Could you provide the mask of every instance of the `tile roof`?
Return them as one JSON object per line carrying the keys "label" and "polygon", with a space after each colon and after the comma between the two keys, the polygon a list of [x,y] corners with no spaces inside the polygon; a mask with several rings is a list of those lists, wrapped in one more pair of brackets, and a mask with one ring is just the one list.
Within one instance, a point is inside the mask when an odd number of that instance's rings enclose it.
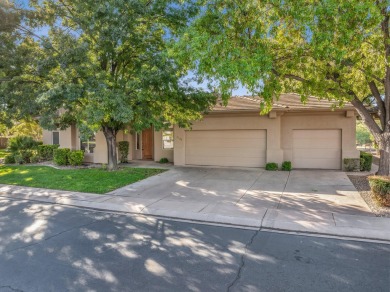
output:
{"label": "tile roof", "polygon": [[[273,109],[276,110],[289,111],[300,110],[306,110],[331,109],[333,106],[338,105],[338,101],[320,100],[316,97],[309,97],[305,104],[302,103],[299,94],[289,93],[287,94],[282,94],[279,98],[274,100]],[[222,101],[218,99],[217,103],[213,109],[214,112],[229,111],[259,111],[261,98],[257,96],[232,96],[228,102],[227,106],[224,106]],[[346,103],[342,109],[354,109],[351,103]]]}

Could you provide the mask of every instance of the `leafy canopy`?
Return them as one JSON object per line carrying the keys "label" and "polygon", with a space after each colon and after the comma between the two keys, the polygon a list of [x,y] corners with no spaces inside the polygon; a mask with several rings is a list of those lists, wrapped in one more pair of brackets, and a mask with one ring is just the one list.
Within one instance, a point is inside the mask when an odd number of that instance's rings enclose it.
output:
{"label": "leafy canopy", "polygon": [[[205,77],[218,83],[220,92],[227,100],[232,89],[242,84],[254,94],[258,94],[264,97],[263,109],[269,110],[272,104],[272,98],[283,92],[295,92],[301,94],[303,103],[308,95],[314,95],[326,99],[337,99],[342,106],[346,101],[357,98],[361,100],[373,95],[368,84],[372,80],[383,80],[386,62],[384,51],[383,34],[380,28],[383,18],[383,9],[387,9],[386,1],[337,0],[313,1],[300,0],[292,1],[267,0],[261,1],[232,1],[213,0],[197,2],[203,8],[186,31],[176,49],[182,53],[182,60],[191,68],[197,71]],[[379,81],[377,85],[379,92],[384,92],[383,83]]]}

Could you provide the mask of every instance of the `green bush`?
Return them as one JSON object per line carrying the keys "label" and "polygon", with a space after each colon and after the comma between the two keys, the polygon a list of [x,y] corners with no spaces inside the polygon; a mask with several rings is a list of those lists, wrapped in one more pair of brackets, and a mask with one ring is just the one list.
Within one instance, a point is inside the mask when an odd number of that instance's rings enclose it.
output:
{"label": "green bush", "polygon": [[40,158],[38,154],[36,153],[34,153],[30,158],[30,163],[36,163],[40,162]]}
{"label": "green bush", "polygon": [[21,150],[29,150],[36,149],[38,145],[38,142],[33,139],[32,137],[28,136],[18,136],[9,139],[8,144],[9,150],[14,153]]}
{"label": "green bush", "polygon": [[59,149],[55,149],[53,153],[53,159],[55,163],[55,164],[60,165],[67,165],[68,163],[68,157],[70,150],[69,148],[57,148]]}
{"label": "green bush", "polygon": [[344,170],[349,172],[360,171],[360,158],[344,158],[343,163],[344,161]]}
{"label": "green bush", "polygon": [[168,163],[170,161],[168,159],[164,157],[165,158],[161,158],[159,161],[159,163],[164,164],[164,163]]}
{"label": "green bush", "polygon": [[120,141],[118,144],[120,158],[120,162],[123,163],[127,163],[128,161],[127,156],[128,158],[129,148],[129,142],[127,141]]}
{"label": "green bush", "polygon": [[390,206],[390,176],[369,176],[368,178],[372,193],[381,203],[385,205]]}
{"label": "green bush", "polygon": [[364,152],[360,152],[360,170],[363,171],[371,171],[371,167],[373,158],[372,154],[371,154]]}
{"label": "green bush", "polygon": [[53,154],[55,149],[58,149],[59,145],[38,145],[37,151],[38,149],[38,155],[40,159],[41,160],[46,161],[53,160]]}
{"label": "green bush", "polygon": [[84,157],[84,151],[82,150],[73,150],[75,151],[70,151],[68,154],[68,161],[70,165],[75,166],[79,166],[83,163]]}
{"label": "green bush", "polygon": [[24,162],[23,156],[19,153],[15,153],[14,155],[15,163],[19,164],[23,164]]}
{"label": "green bush", "polygon": [[291,161],[284,161],[282,164],[282,170],[285,171],[290,171],[292,170],[292,166]]}
{"label": "green bush", "polygon": [[9,154],[5,156],[4,159],[4,163],[7,164],[14,164],[15,162],[15,154]]}
{"label": "green bush", "polygon": [[278,170],[278,165],[277,163],[269,162],[271,163],[267,163],[265,169],[267,170],[274,171]]}
{"label": "green bush", "polygon": [[31,150],[21,150],[16,154],[18,154],[22,157],[23,163],[30,163],[31,158],[34,154],[35,153]]}

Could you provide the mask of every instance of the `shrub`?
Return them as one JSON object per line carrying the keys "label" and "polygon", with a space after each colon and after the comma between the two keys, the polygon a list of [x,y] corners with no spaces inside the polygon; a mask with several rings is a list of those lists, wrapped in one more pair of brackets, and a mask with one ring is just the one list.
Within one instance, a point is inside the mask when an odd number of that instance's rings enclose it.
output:
{"label": "shrub", "polygon": [[265,169],[267,170],[274,171],[278,170],[278,165],[277,163],[269,162],[271,163],[267,163]]}
{"label": "shrub", "polygon": [[70,165],[75,166],[80,166],[82,163],[84,159],[84,151],[82,150],[74,150],[76,151],[72,151],[68,152],[68,161]]}
{"label": "shrub", "polygon": [[70,149],[68,148],[57,148],[59,149],[55,149],[53,153],[53,158],[54,162],[58,165],[67,165],[68,163],[68,155],[70,151]]}
{"label": "shrub", "polygon": [[344,158],[343,163],[344,161],[344,170],[350,172],[356,171],[360,171],[360,158]]}
{"label": "shrub", "polygon": [[53,160],[53,154],[55,149],[58,149],[59,145],[38,145],[37,149],[39,158],[44,161]]}
{"label": "shrub", "polygon": [[372,161],[373,157],[372,154],[371,154],[364,152],[360,152],[360,170],[363,171],[370,171],[371,169]]}
{"label": "shrub", "polygon": [[35,153],[31,156],[30,161],[32,163],[38,163],[40,161],[40,157],[39,156],[37,153]]}
{"label": "shrub", "polygon": [[292,166],[291,161],[284,161],[282,164],[282,170],[285,171],[290,171],[292,170]]}
{"label": "shrub", "polygon": [[15,154],[9,154],[5,156],[4,159],[4,163],[7,164],[14,164],[15,162]]}
{"label": "shrub", "polygon": [[368,178],[372,193],[381,203],[385,205],[390,206],[390,176],[369,176]]}
{"label": "shrub", "polygon": [[30,163],[30,160],[31,158],[34,154],[35,153],[31,150],[21,150],[16,154],[18,154],[22,157],[23,163]]}
{"label": "shrub", "polygon": [[120,158],[120,162],[123,163],[127,163],[128,161],[127,156],[128,158],[129,146],[129,142],[127,141],[120,141],[118,144]]}
{"label": "shrub", "polygon": [[161,158],[159,161],[159,163],[164,164],[162,163],[167,163],[170,161],[168,159],[164,157],[165,158]]}
{"label": "shrub", "polygon": [[19,153],[15,153],[17,154],[14,154],[15,163],[19,164],[23,164],[24,160],[23,161],[23,156]]}
{"label": "shrub", "polygon": [[38,142],[33,139],[32,137],[28,136],[16,136],[18,137],[11,138],[9,139],[8,144],[10,151],[14,153],[21,150],[29,150],[36,149],[38,145]]}

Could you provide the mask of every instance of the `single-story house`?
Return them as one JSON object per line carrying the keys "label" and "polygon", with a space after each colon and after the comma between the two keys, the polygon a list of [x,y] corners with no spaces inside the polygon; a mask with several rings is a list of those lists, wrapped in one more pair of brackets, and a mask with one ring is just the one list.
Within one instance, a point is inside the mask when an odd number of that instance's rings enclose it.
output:
{"label": "single-story house", "polygon": [[[128,161],[145,159],[158,161],[162,158],[166,158],[178,166],[189,165],[239,167],[264,167],[267,162],[275,162],[280,164],[284,161],[291,161],[293,168],[332,169],[342,169],[342,162],[344,158],[358,158],[360,153],[356,149],[355,141],[356,111],[352,105],[347,104],[342,108],[331,108],[333,102],[310,97],[306,103],[302,104],[298,95],[294,94],[283,94],[274,104],[273,109],[266,115],[259,115],[259,98],[244,96],[232,97],[226,107],[219,102],[209,114],[205,115],[202,120],[194,122],[191,129],[180,128],[175,125],[170,129],[155,132],[152,127],[139,133],[132,132],[130,128],[117,134],[117,141],[127,141],[131,144],[128,156]],[[80,141],[77,127],[73,126],[63,131],[44,131],[43,138],[45,144],[59,144],[61,148],[82,149],[86,151],[85,162],[107,163],[107,148],[105,138],[102,132],[98,132],[91,141]]]}

